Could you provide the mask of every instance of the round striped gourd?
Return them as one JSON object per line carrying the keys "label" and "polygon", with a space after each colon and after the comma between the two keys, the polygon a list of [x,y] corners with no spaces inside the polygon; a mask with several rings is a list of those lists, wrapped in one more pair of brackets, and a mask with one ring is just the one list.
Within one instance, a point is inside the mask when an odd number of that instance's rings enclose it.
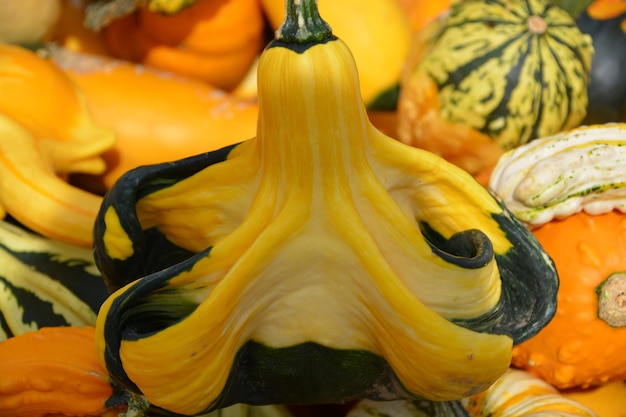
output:
{"label": "round striped gourd", "polygon": [[448,14],[432,23],[420,35],[404,78],[398,111],[400,140],[439,154],[473,173],[493,165],[504,149],[509,149],[534,139],[578,126],[585,116],[588,102],[587,89],[593,51],[592,38],[579,30],[572,16],[564,10],[541,0],[507,0],[483,1],[468,0],[453,3]]}

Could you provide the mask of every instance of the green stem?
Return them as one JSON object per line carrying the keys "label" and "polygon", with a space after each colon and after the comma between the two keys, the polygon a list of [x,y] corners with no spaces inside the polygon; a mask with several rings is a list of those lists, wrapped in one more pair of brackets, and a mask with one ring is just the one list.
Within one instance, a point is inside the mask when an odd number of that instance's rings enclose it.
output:
{"label": "green stem", "polygon": [[317,5],[317,0],[286,0],[286,16],[284,21],[276,32],[276,39],[284,42],[300,44],[314,42],[320,42],[329,39],[332,35],[332,31],[329,25],[320,16]]}

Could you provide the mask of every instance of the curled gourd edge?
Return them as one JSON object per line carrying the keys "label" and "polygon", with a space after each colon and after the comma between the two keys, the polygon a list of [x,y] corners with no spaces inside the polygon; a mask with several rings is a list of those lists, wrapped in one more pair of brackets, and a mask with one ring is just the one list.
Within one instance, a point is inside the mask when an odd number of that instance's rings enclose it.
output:
{"label": "curled gourd edge", "polygon": [[435,155],[401,143],[384,135],[370,124],[361,98],[355,63],[347,47],[320,18],[314,0],[288,1],[285,21],[263,53],[258,66],[259,114],[257,136],[242,143],[169,163],[139,167],[122,176],[104,198],[94,228],[94,259],[113,294],[101,306],[96,323],[96,344],[100,358],[113,379],[128,390],[144,396],[154,407],[189,416],[237,404],[299,404],[338,403],[357,398],[375,399],[420,398],[431,401],[454,401],[484,390],[508,370],[513,345],[534,336],[554,315],[558,279],[552,262],[527,229],[466,172]]}
{"label": "curled gourd edge", "polygon": [[96,125],[90,117],[84,97],[80,91],[61,70],[35,53],[22,47],[0,43],[0,160],[0,217],[4,218],[8,214],[29,228],[47,237],[80,246],[91,248],[93,223],[102,201],[101,197],[69,184],[63,177],[73,173],[101,174],[106,170],[105,162],[99,155],[114,145],[115,137],[113,130]]}

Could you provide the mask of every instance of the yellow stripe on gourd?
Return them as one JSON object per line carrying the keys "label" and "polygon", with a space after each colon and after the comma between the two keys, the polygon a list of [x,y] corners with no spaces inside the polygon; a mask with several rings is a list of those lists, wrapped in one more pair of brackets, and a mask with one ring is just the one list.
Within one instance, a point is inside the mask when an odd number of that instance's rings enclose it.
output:
{"label": "yellow stripe on gourd", "polygon": [[102,238],[109,256],[114,259],[124,260],[132,256],[134,252],[132,240],[124,230],[121,224],[118,214],[113,206],[109,206],[106,210],[104,217],[105,226],[105,231]]}

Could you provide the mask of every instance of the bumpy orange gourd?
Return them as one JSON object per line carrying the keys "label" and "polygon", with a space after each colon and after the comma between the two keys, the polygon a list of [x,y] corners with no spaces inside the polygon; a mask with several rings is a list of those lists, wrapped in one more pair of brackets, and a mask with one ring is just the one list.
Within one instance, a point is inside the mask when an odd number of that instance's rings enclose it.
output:
{"label": "bumpy orange gourd", "polygon": [[[514,348],[513,364],[541,377],[558,388],[587,387],[611,381],[626,379],[626,326],[616,322],[612,326],[599,316],[599,300],[603,299],[623,314],[626,307],[626,295],[618,289],[614,291],[599,290],[599,286],[615,273],[626,271],[626,214],[615,212],[593,215],[581,212],[559,220],[554,220],[534,230],[533,233],[547,252],[554,260],[560,279],[556,314],[552,321],[534,337]],[[620,276],[622,290],[626,285],[626,278]]]}
{"label": "bumpy orange gourd", "polygon": [[77,417],[88,416],[99,416],[106,412],[108,407],[105,403],[111,399],[113,404],[117,402],[108,376],[97,358],[94,339],[94,327],[49,327],[26,333],[0,342],[0,416],[21,417],[41,417],[51,415],[60,415]]}
{"label": "bumpy orange gourd", "polygon": [[234,88],[243,79],[265,43],[264,39],[265,23],[259,0],[198,0],[196,3],[173,15],[166,15],[140,8],[133,14],[114,21],[105,28],[103,34],[107,48],[113,56],[201,79],[219,88],[228,90]]}
{"label": "bumpy orange gourd", "polygon": [[90,111],[97,123],[115,130],[117,137],[116,144],[102,156],[107,163],[107,171],[99,177],[102,186],[108,188],[125,172],[140,165],[165,162],[213,150],[248,139],[255,135],[258,106],[256,100],[235,97],[197,80],[127,62],[71,52],[65,49],[53,48],[51,58],[84,92]]}

